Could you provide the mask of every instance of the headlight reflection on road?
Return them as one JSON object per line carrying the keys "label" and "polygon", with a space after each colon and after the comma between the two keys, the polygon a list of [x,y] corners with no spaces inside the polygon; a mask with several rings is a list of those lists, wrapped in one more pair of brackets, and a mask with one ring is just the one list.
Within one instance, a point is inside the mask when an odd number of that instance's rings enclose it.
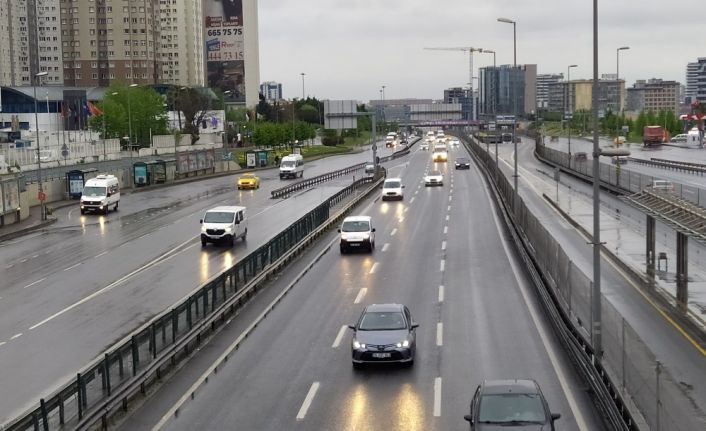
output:
{"label": "headlight reflection on road", "polygon": [[403,385],[396,401],[397,406],[393,409],[399,416],[397,423],[399,429],[409,431],[421,430],[424,429],[423,425],[424,419],[422,401],[412,385],[408,383]]}
{"label": "headlight reflection on road", "polygon": [[209,278],[209,255],[205,251],[201,253],[200,268],[200,281],[203,282],[207,281]]}
{"label": "headlight reflection on road", "polygon": [[224,253],[223,258],[223,269],[228,269],[232,267],[233,266],[234,258],[233,253],[230,249]]}
{"label": "headlight reflection on road", "polygon": [[380,210],[382,214],[387,214],[390,208],[390,204],[388,202],[384,201],[382,201],[381,209]]}
{"label": "headlight reflection on road", "polygon": [[370,408],[367,397],[366,390],[364,385],[356,385],[352,393],[350,393],[348,399],[342,404],[345,406],[342,414],[344,425],[341,430],[352,431],[358,431],[375,430],[375,424],[370,422]]}
{"label": "headlight reflection on road", "polygon": [[105,235],[105,228],[106,222],[105,217],[101,216],[100,218],[99,216],[99,227],[101,236]]}

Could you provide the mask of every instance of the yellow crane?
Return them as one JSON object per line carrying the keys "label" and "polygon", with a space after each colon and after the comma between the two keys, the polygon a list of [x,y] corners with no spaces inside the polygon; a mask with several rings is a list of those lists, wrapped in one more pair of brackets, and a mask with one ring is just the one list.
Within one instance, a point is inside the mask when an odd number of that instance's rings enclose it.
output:
{"label": "yellow crane", "polygon": [[471,101],[472,111],[472,120],[476,120],[476,112],[474,91],[473,82],[473,53],[476,52],[482,53],[482,52],[488,52],[490,53],[494,51],[483,50],[483,48],[465,47],[425,47],[424,50],[447,51],[460,51],[469,53],[469,81]]}

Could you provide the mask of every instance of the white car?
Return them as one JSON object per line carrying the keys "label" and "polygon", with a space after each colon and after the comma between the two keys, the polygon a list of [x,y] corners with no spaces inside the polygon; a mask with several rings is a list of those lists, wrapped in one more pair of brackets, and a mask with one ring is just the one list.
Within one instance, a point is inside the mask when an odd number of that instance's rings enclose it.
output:
{"label": "white car", "polygon": [[371,253],[375,246],[375,229],[372,224],[372,220],[370,216],[350,216],[345,218],[338,231],[340,234],[340,252],[343,254],[352,249],[360,249],[367,248]]}
{"label": "white car", "polygon": [[425,151],[429,150],[429,142],[425,142],[427,141],[424,142],[420,144],[420,149]]}
{"label": "white car", "polygon": [[425,186],[438,186],[436,185],[442,186],[443,184],[443,175],[440,171],[436,170],[434,170],[424,177]]}
{"label": "white car", "polygon": [[403,190],[404,186],[402,183],[401,178],[388,178],[383,182],[382,195],[382,201],[394,199],[403,200]]}
{"label": "white car", "polygon": [[443,144],[437,144],[435,146],[432,158],[434,162],[447,162],[448,160],[448,155],[446,146]]}
{"label": "white car", "polygon": [[450,146],[453,148],[457,148],[459,146],[460,142],[458,139],[455,138],[450,141]]}

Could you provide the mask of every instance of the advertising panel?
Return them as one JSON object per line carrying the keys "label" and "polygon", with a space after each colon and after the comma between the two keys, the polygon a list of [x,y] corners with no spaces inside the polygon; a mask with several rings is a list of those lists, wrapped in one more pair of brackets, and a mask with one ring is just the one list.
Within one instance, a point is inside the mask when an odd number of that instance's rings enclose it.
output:
{"label": "advertising panel", "polygon": [[183,152],[178,154],[177,159],[178,168],[178,172],[182,174],[189,172],[189,159],[188,153],[183,153]]}
{"label": "advertising panel", "polygon": [[207,85],[212,88],[230,92],[226,97],[226,101],[245,103],[245,97],[243,15],[243,0],[205,0],[204,5],[204,16],[207,80]]}
{"label": "advertising panel", "polygon": [[14,211],[18,208],[20,204],[19,193],[18,181],[14,179],[13,180],[5,182],[2,185],[3,192],[2,192],[4,211],[6,213]]}

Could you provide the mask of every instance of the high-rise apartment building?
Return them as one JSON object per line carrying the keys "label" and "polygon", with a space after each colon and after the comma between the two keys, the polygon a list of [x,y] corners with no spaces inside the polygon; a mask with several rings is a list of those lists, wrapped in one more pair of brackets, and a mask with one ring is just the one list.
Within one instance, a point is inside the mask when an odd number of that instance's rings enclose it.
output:
{"label": "high-rise apartment building", "polygon": [[536,91],[537,95],[537,109],[547,109],[549,106],[549,88],[550,84],[553,84],[564,80],[563,74],[538,74],[537,77]]}
{"label": "high-rise apartment building", "polygon": [[263,82],[260,86],[260,93],[264,96],[266,101],[276,101],[282,99],[282,84],[277,82],[272,81]]}
{"label": "high-rise apartment building", "polygon": [[161,61],[161,83],[185,86],[203,86],[205,81],[202,2],[193,0],[159,0],[160,8],[160,47],[159,57]]}
{"label": "high-rise apartment building", "polygon": [[706,57],[700,57],[696,62],[688,63],[686,69],[686,82],[685,99],[689,99],[689,102],[692,102],[698,98],[699,78],[706,75]]}
{"label": "high-rise apartment building", "polygon": [[632,88],[627,89],[627,110],[637,112],[647,110],[655,112],[668,111],[675,113],[679,113],[679,95],[680,84],[675,81],[664,81],[660,79],[652,79],[648,80],[638,80]]}
{"label": "high-rise apartment building", "polygon": [[481,117],[491,118],[501,114],[508,114],[522,116],[535,113],[537,103],[537,92],[536,85],[537,81],[536,64],[520,65],[516,67],[511,65],[503,65],[495,67],[480,68],[479,93],[479,108]]}

